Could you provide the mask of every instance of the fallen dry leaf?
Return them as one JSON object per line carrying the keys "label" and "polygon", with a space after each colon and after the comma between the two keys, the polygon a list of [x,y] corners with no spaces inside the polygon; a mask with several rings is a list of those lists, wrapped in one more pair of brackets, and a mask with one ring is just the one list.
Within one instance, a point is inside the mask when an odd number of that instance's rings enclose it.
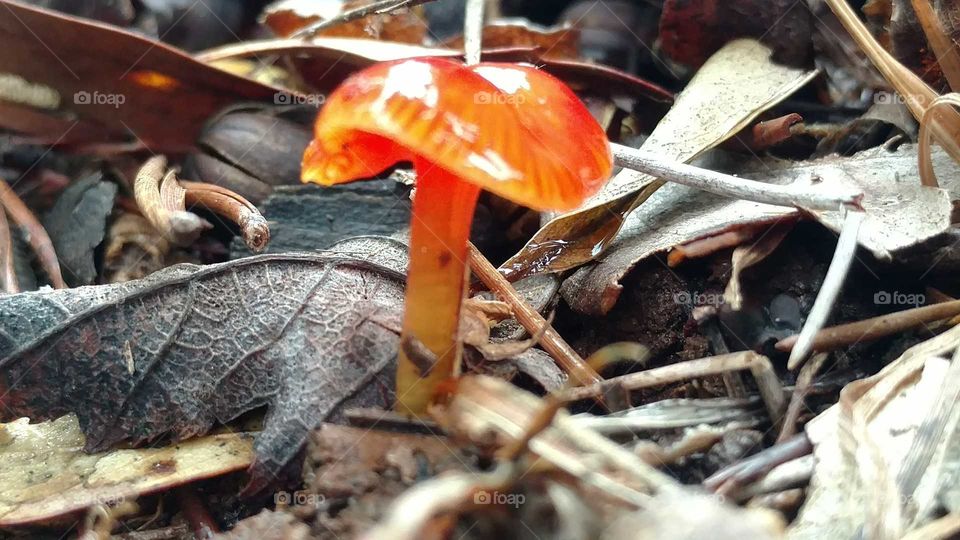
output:
{"label": "fallen dry leaf", "polygon": [[[482,43],[485,48],[499,48],[522,47],[541,48],[544,56],[571,59],[579,59],[579,31],[571,26],[549,28],[534,24],[524,20],[514,20],[508,19],[495,21],[484,26],[482,34]],[[458,36],[442,42],[442,46],[453,49],[462,50],[464,46],[463,36]]]}
{"label": "fallen dry leaf", "polygon": [[[300,40],[286,39],[254,41],[221,47],[206,52],[196,57],[206,62],[216,62],[228,58],[279,55],[289,56],[303,80],[314,89],[321,92],[330,91],[353,72],[376,62],[428,56],[458,58],[463,52],[447,48],[427,47],[357,38],[317,38],[307,43]],[[543,56],[540,48],[519,47],[484,52],[485,61],[531,63],[559,78],[576,90],[585,90],[602,96],[623,97],[642,101],[656,110],[672,101],[672,94],[655,84],[620,70],[588,62]]]}
{"label": "fallen dry leaf", "polygon": [[[784,99],[810,80],[816,72],[785,67],[772,62],[769,49],[753,40],[738,40],[728,44],[707,62],[677,99],[674,105],[643,145],[642,150],[673,160],[688,161],[743,129],[763,111]],[[502,265],[502,269],[516,276],[545,271],[560,271],[577,267],[599,256],[616,237],[625,217],[663,185],[663,181],[632,170],[623,170],[610,180],[602,190],[578,210],[555,218],[540,229],[520,252]]]}
{"label": "fallen dry leaf", "polygon": [[241,433],[221,434],[200,438],[169,447],[115,450],[107,453],[87,454],[83,452],[84,438],[76,418],[70,414],[57,420],[30,425],[26,419],[0,425],[0,459],[5,464],[0,473],[0,527],[49,522],[59,517],[72,514],[97,504],[112,505],[193,481],[220,475],[245,468],[253,461],[252,435]]}
{"label": "fallen dry leaf", "polygon": [[[5,52],[0,57],[0,73],[15,75],[55,97],[55,102],[40,110],[50,116],[61,117],[65,113],[84,123],[102,127],[111,133],[110,142],[127,142],[138,139],[154,152],[188,150],[207,119],[223,107],[238,101],[272,101],[275,94],[280,90],[210,67],[167,45],[131,32],[7,0],[0,0],[0,48]],[[69,135],[69,130],[52,134],[53,139]]]}
{"label": "fallen dry leaf", "polygon": [[[953,505],[948,511],[957,512],[956,498],[951,500],[948,493],[956,490],[956,473],[960,460],[959,409],[954,402],[945,431],[938,436],[920,424],[929,415],[935,413],[938,393],[957,390],[945,386],[950,363],[944,357],[952,354],[960,341],[960,328],[956,328],[911,348],[877,375],[851,383],[842,391],[840,402],[807,424],[807,433],[813,443],[817,461],[807,499],[797,519],[788,530],[788,537],[795,540],[848,537],[862,533],[873,538],[898,538],[936,516],[944,504]],[[922,470],[916,484],[903,486],[904,465],[916,457],[915,438],[933,436],[938,448],[933,462]]]}
{"label": "fallen dry leaf", "polygon": [[[320,30],[316,35],[332,37],[365,38],[414,44],[421,44],[427,36],[427,24],[425,20],[422,7],[416,5],[412,8],[395,9],[385,13],[375,14]],[[308,0],[283,0],[273,4],[266,9],[261,16],[261,21],[279,36],[289,37],[310,24],[333,19],[348,11],[368,5],[368,0],[338,0],[317,2]]]}
{"label": "fallen dry leaf", "polygon": [[[767,160],[744,167],[735,172],[746,178],[786,185],[794,181],[809,182],[812,177],[825,184],[855,186],[865,194],[862,204],[867,213],[858,238],[859,244],[881,259],[889,259],[892,254],[931,240],[949,230],[952,210],[951,194],[960,193],[960,172],[956,163],[939,148],[933,154],[934,163],[945,179],[952,179],[952,185],[944,184],[944,189],[921,187],[916,164],[916,145],[903,145],[894,153],[879,147],[845,159],[835,156],[807,162]],[[795,209],[724,198],[683,186],[670,184],[661,189],[628,218],[623,230],[608,252],[594,263],[578,269],[561,287],[562,296],[577,312],[598,315],[608,312],[619,298],[622,278],[641,260],[686,242],[748,225],[774,223],[796,218],[801,212]],[[842,224],[840,212],[818,212],[811,212],[815,219],[838,232]]]}
{"label": "fallen dry leaf", "polygon": [[0,393],[4,419],[23,415],[40,421],[75,412],[86,437],[86,451],[102,451],[123,440],[142,445],[169,433],[176,440],[197,436],[254,408],[268,405],[265,429],[256,442],[257,459],[252,468],[255,483],[271,478],[297,453],[310,430],[351,400],[388,406],[376,391],[379,377],[384,375],[383,387],[392,388],[390,371],[396,354],[403,293],[405,248],[386,240],[364,239],[344,242],[327,253],[259,256],[206,267],[179,264],[137,282],[53,292],[27,293],[0,298],[0,318],[5,325],[0,346]]}

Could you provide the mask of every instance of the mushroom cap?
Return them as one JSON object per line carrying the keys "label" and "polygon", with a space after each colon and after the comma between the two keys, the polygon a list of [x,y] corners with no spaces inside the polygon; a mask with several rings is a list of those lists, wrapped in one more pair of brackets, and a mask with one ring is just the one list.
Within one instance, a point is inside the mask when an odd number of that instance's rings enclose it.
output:
{"label": "mushroom cap", "polygon": [[576,95],[557,79],[533,67],[514,64],[483,63],[469,67],[446,59],[424,58],[376,64],[353,75],[329,95],[315,125],[315,137],[303,156],[302,180],[331,185],[374,176],[400,161],[411,161],[417,157],[496,194],[535,209],[568,210],[577,207],[609,178],[612,168],[612,158],[605,133]]}

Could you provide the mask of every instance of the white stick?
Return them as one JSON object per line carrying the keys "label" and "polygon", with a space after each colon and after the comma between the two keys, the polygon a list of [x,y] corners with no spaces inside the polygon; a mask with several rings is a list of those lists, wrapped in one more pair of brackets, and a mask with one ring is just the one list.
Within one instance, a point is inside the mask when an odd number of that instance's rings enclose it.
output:
{"label": "white stick", "polygon": [[479,63],[481,55],[482,35],[484,23],[484,16],[485,0],[467,0],[465,15],[464,40],[465,56],[466,64],[471,65]]}
{"label": "white stick", "polygon": [[655,176],[662,179],[696,188],[723,196],[781,206],[801,207],[809,209],[826,210],[835,210],[842,206],[858,206],[864,193],[851,189],[838,189],[834,187],[820,186],[778,185],[745,179],[677,162],[664,160],[646,152],[614,143],[609,143],[617,164],[623,167]]}
{"label": "white stick", "polygon": [[788,362],[788,369],[793,370],[797,368],[804,362],[811,351],[815,335],[824,327],[853,261],[857,245],[858,232],[866,214],[860,211],[848,210],[845,218],[836,249],[823,283],[812,308],[792,350]]}

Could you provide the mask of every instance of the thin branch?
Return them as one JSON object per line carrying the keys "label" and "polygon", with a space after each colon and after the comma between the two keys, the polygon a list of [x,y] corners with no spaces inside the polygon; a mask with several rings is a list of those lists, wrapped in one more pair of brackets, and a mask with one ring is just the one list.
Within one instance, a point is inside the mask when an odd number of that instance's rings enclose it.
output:
{"label": "thin branch", "polygon": [[863,196],[863,192],[847,189],[831,189],[824,185],[799,186],[770,184],[741,178],[681,163],[661,159],[649,153],[614,143],[609,144],[617,164],[623,167],[655,176],[665,180],[693,187],[723,196],[781,206],[800,207],[809,209],[834,210],[846,205],[858,207]]}
{"label": "thin branch", "polygon": [[467,0],[465,16],[464,38],[465,60],[466,64],[470,65],[479,63],[481,58],[482,38],[484,23],[484,11],[486,0]]}
{"label": "thin branch", "polygon": [[550,325],[537,311],[530,307],[513,287],[479,251],[471,242],[468,246],[468,260],[472,272],[493,292],[512,307],[516,319],[531,335],[535,335],[546,327],[541,340],[541,345],[575,381],[582,385],[598,384],[602,379]]}
{"label": "thin branch", "polygon": [[68,288],[62,276],[59,262],[51,239],[39,221],[8,184],[0,178],[0,203],[6,210],[14,222],[26,231],[26,236],[31,247],[54,288],[61,289]]}
{"label": "thin branch", "polygon": [[261,253],[270,240],[270,231],[267,221],[255,206],[240,195],[220,186],[201,182],[181,181],[180,185],[185,189],[185,202],[187,206],[200,205],[205,207],[214,213],[223,216],[237,225],[247,247],[254,253]]}
{"label": "thin branch", "polygon": [[4,211],[0,208],[0,289],[4,293],[12,294],[20,292],[18,280],[15,270],[14,263],[13,242],[8,220]]}
{"label": "thin branch", "polygon": [[[842,347],[875,340],[932,322],[947,319],[960,314],[960,300],[954,300],[926,306],[913,308],[859,321],[822,329],[813,337],[812,351],[829,351]],[[798,336],[794,335],[777,342],[775,348],[781,351],[791,351],[795,346]]]}
{"label": "thin branch", "polygon": [[616,387],[631,391],[696,378],[719,375],[736,370],[749,370],[755,379],[756,385],[772,422],[776,427],[780,424],[786,405],[785,397],[779,380],[768,358],[750,351],[729,354],[693,360],[651,369],[605,380],[600,383],[562,391],[561,395],[564,401],[572,401],[600,397]]}
{"label": "thin branch", "polygon": [[817,297],[788,360],[788,369],[793,370],[800,366],[806,359],[813,347],[816,334],[822,329],[827,320],[853,261],[857,246],[857,239],[860,227],[865,217],[865,213],[857,211],[847,211],[843,226],[834,255],[823,283]]}

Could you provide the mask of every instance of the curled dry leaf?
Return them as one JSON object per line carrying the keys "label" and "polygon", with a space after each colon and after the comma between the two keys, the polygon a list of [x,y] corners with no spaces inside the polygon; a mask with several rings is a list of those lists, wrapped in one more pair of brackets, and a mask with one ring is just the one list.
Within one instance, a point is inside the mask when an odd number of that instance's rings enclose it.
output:
{"label": "curled dry leaf", "polygon": [[122,213],[111,224],[104,254],[104,283],[119,283],[142,278],[169,265],[168,259],[172,245],[140,214]]}
{"label": "curled dry leaf", "polygon": [[[686,162],[746,127],[762,112],[785,98],[804,85],[814,76],[815,72],[789,68],[774,63],[770,58],[770,50],[756,41],[738,40],[728,44],[711,58],[678,97],[674,105],[643,145],[642,150],[672,160]],[[514,279],[526,274],[575,268],[597,257],[606,250],[617,235],[627,215],[646,200],[664,184],[662,180],[630,170],[622,170],[582,208],[554,219],[537,232],[524,248],[500,268]]]}
{"label": "curled dry leaf", "polygon": [[179,184],[173,170],[168,170],[166,157],[158,155],[147,160],[137,173],[134,185],[134,190],[137,204],[142,213],[159,232],[172,243],[179,246],[189,246],[206,230],[212,227],[210,223],[193,213],[186,210],[185,191]]}
{"label": "curled dry leaf", "polygon": [[[257,438],[254,486],[273,477],[297,453],[310,430],[358,395],[371,406],[378,377],[392,368],[397,346],[403,292],[405,249],[388,240],[363,239],[344,243],[328,253],[260,256],[206,267],[177,264],[138,282],[1,297],[0,389],[3,418],[28,416],[39,421],[75,412],[86,436],[85,451],[101,451],[123,440],[140,445],[167,435],[179,440],[207,432],[216,422],[226,422],[246,411],[266,405],[269,409],[263,433]],[[393,375],[384,375],[388,389]]]}
{"label": "curled dry leaf", "polygon": [[171,447],[115,450],[107,453],[87,454],[83,452],[84,436],[74,416],[70,415],[48,422],[29,424],[26,419],[0,425],[0,457],[5,465],[0,477],[0,527],[22,526],[26,524],[47,523],[97,504],[112,506],[146,494],[165,490],[178,485],[243,469],[253,461],[252,435],[240,433],[214,435],[189,441]]}
{"label": "curled dry leaf", "polygon": [[[807,162],[788,162],[769,159],[732,171],[744,177],[775,183],[791,183],[797,179],[816,177],[820,183],[853,187],[865,193],[862,203],[866,216],[858,238],[859,244],[880,259],[889,259],[896,253],[932,240],[950,229],[953,194],[960,193],[960,184],[946,185],[946,179],[955,184],[960,175],[957,165],[942,150],[934,150],[933,161],[945,180],[943,189],[921,187],[916,164],[916,145],[903,145],[895,153],[879,148],[845,158],[835,156]],[[742,201],[733,201],[678,185],[666,185],[630,216],[620,236],[605,255],[594,263],[581,268],[564,282],[560,292],[573,308],[582,313],[601,315],[612,309],[621,292],[620,280],[641,260],[685,242],[749,225],[783,222],[796,219],[800,214],[799,210]],[[839,231],[842,226],[842,217],[839,211],[810,211],[813,217],[834,231]]]}

